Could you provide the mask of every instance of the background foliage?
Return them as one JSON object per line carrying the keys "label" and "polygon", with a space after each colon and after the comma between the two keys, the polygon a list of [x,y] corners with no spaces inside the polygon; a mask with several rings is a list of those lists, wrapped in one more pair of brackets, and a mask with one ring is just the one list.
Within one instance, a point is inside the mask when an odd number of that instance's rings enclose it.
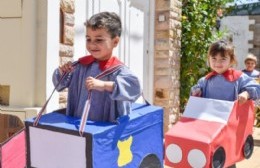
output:
{"label": "background foliage", "polygon": [[221,38],[223,36],[223,32],[216,31],[217,9],[224,9],[225,4],[233,0],[183,0],[182,15],[182,25],[181,56],[181,89],[180,91],[181,109],[182,112],[189,97],[190,89],[198,80],[199,78],[203,76],[209,71],[209,67],[207,65],[207,51],[210,44],[214,41]]}

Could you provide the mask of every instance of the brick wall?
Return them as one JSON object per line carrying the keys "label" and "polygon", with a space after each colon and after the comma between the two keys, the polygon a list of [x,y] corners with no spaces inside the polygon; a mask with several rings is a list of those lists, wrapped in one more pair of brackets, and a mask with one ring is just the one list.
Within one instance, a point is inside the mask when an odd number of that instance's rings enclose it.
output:
{"label": "brick wall", "polygon": [[180,80],[180,67],[181,29],[181,1],[177,0],[156,0],[155,19],[155,48],[154,63],[155,61],[154,70],[154,104],[164,107],[164,131],[167,131],[168,129],[178,118],[180,109],[179,108],[180,102],[179,98]]}
{"label": "brick wall", "polygon": [[[74,16],[75,8],[75,0],[61,0],[60,3],[61,10],[60,11],[61,27],[60,28],[61,35],[60,40],[60,54],[59,52],[60,59],[60,63],[61,65],[68,61],[72,61],[73,60],[74,50],[73,46],[74,42],[74,26],[75,20]],[[59,93],[60,95],[59,104],[60,102],[60,108],[62,108],[66,107],[67,97],[67,90],[63,90],[65,91]]]}

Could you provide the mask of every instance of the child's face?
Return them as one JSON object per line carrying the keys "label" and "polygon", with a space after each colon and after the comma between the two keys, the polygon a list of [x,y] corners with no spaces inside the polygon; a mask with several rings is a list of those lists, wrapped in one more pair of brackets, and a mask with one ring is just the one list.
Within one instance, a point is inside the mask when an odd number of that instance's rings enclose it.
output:
{"label": "child's face", "polygon": [[212,70],[216,71],[218,74],[222,74],[223,73],[230,68],[232,64],[231,65],[231,60],[229,56],[226,56],[222,57],[221,54],[218,54],[214,56],[210,56],[209,61],[210,66]]}
{"label": "child's face", "polygon": [[245,63],[246,69],[248,71],[253,71],[254,70],[256,65],[255,61],[251,60],[247,60]]}
{"label": "child's face", "polygon": [[105,60],[109,59],[112,55],[113,50],[117,45],[119,41],[119,37],[111,38],[111,35],[105,30],[107,29],[98,29],[94,30],[90,28],[87,28],[87,32],[86,39],[87,40],[86,47],[89,53],[95,58],[99,60]]}

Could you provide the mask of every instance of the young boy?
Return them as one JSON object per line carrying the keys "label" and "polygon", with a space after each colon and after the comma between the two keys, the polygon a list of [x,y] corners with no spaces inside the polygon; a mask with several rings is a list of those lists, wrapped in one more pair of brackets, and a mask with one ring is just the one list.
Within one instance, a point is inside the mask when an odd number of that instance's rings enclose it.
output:
{"label": "young boy", "polygon": [[[259,84],[260,80],[260,72],[256,70],[255,69],[257,62],[257,57],[254,55],[250,53],[249,53],[245,59],[244,61],[246,68],[243,70],[242,71],[250,77],[257,81]],[[260,101],[259,99],[255,101],[255,105],[256,107],[255,111],[256,117],[256,123],[255,125],[256,127],[260,127]]]}
{"label": "young boy", "polygon": [[255,69],[257,62],[257,57],[254,55],[250,53],[249,53],[245,59],[244,61],[246,68],[242,70],[244,73],[256,80],[259,81],[260,74],[259,71],[255,70]]}
{"label": "young boy", "polygon": [[[95,121],[104,121],[113,122],[120,116],[129,114],[131,105],[141,94],[140,84],[138,78],[125,66],[115,57],[112,54],[114,48],[118,45],[121,33],[121,22],[119,16],[112,12],[102,12],[92,16],[85,24],[86,26],[86,47],[90,54],[90,55],[82,58],[79,64],[73,65],[69,62],[56,69],[53,75],[53,82],[55,86],[59,81],[61,77],[64,73],[68,73],[58,86],[57,90],[60,91],[68,87],[68,100],[66,114],[77,117],[81,117],[83,112],[86,101],[89,95],[91,101],[88,119]],[[116,65],[123,65],[123,66],[118,69],[114,72],[99,79],[95,79],[96,76],[112,67],[118,66]]]}

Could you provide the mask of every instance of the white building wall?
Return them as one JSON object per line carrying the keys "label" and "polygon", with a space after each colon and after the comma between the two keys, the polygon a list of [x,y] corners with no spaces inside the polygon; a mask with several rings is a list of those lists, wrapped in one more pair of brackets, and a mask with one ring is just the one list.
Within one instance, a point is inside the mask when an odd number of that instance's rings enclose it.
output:
{"label": "white building wall", "polygon": [[[59,26],[60,22],[59,18],[60,4],[60,0],[10,0],[0,0],[0,59],[0,85],[10,85],[10,96],[9,105],[12,107],[42,107],[46,100],[50,95],[54,87],[52,83],[52,73],[59,63]],[[47,111],[51,111],[59,107],[58,100],[58,93],[56,92],[47,107]]]}
{"label": "white building wall", "polygon": [[249,40],[253,40],[253,32],[251,31],[249,31],[249,26],[250,24],[254,24],[255,21],[253,20],[249,20],[249,17],[247,16],[226,16],[228,17],[224,17],[221,21],[221,30],[225,30],[233,39],[233,43],[235,47],[235,53],[237,57],[238,61],[238,64],[237,69],[243,69],[244,67],[244,60],[249,51],[249,48],[253,48],[252,44],[249,44]]}
{"label": "white building wall", "polygon": [[[59,38],[60,34],[59,30],[60,18],[60,0],[5,0],[0,0],[0,55],[1,59],[0,64],[0,85],[10,85],[10,106],[29,107],[42,107],[54,88],[52,81],[52,74],[54,70],[59,64]],[[76,58],[86,54],[85,45],[85,32],[83,24],[88,16],[88,9],[89,1],[78,0],[75,3],[75,51],[75,60]],[[58,93],[56,92],[47,107],[47,111],[51,111],[59,107],[58,100]],[[142,56],[143,52],[140,52],[140,56]],[[149,54],[153,55],[152,50]],[[152,97],[152,94],[146,97]],[[146,75],[149,71],[145,71]]]}
{"label": "white building wall", "polygon": [[87,1],[85,0],[76,0],[75,3],[75,14],[74,12],[75,18],[75,24],[74,26],[75,30],[74,43],[74,60],[77,60],[78,58],[83,56],[87,54],[86,51],[86,38],[85,27],[84,23],[86,22],[87,16]]}
{"label": "white building wall", "polygon": [[34,106],[34,76],[35,78],[34,64],[36,51],[35,46],[35,22],[31,22],[35,19],[35,11],[33,7],[35,1],[33,0],[17,1],[19,0],[1,0],[0,9],[0,59],[1,57],[0,66],[0,85],[10,85],[10,97],[9,104],[12,106]]}

